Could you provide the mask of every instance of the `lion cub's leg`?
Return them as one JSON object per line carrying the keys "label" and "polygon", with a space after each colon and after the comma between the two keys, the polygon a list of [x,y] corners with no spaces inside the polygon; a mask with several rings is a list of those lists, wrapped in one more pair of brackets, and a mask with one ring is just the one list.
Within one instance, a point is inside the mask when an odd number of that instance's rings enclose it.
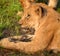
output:
{"label": "lion cub's leg", "polygon": [[57,51],[60,51],[60,30],[58,30],[54,35],[54,37],[51,43],[48,48],[49,50],[53,50],[56,54]]}
{"label": "lion cub's leg", "polygon": [[58,1],[59,0],[49,0],[48,6],[53,7],[51,8],[56,8]]}

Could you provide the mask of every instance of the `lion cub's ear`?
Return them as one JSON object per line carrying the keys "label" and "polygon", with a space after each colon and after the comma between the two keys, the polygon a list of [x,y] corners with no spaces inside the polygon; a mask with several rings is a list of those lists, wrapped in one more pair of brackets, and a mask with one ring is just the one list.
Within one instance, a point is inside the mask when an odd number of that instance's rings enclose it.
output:
{"label": "lion cub's ear", "polygon": [[47,15],[47,10],[44,8],[40,6],[35,10],[35,11],[37,15],[40,15],[38,16],[43,17]]}
{"label": "lion cub's ear", "polygon": [[19,0],[21,3],[24,9],[29,7],[29,6],[36,1],[33,0]]}
{"label": "lion cub's ear", "polygon": [[41,9],[41,17],[47,16],[47,9],[46,9],[42,7],[40,7]]}

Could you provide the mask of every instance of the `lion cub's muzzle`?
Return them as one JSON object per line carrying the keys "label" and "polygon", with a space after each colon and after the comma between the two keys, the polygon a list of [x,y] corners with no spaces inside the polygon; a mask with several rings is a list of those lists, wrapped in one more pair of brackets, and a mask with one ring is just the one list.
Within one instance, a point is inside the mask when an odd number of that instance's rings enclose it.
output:
{"label": "lion cub's muzzle", "polygon": [[33,28],[21,27],[20,30],[20,34],[23,35],[34,35],[35,31],[35,29]]}
{"label": "lion cub's muzzle", "polygon": [[20,33],[22,37],[21,37],[20,41],[28,42],[31,41],[35,32],[35,30],[36,29],[32,28],[22,27],[24,28],[20,28]]}
{"label": "lion cub's muzzle", "polygon": [[22,27],[20,29],[20,36],[22,37],[15,39],[17,38],[11,38],[11,42],[18,42],[16,41],[28,42],[32,41],[33,35],[34,37],[35,29],[34,28]]}

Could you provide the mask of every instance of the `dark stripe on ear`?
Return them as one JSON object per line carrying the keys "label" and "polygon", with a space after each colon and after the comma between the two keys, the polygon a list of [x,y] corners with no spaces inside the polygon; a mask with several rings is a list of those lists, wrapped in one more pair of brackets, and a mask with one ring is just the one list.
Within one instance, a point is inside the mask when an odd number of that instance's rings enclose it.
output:
{"label": "dark stripe on ear", "polygon": [[59,21],[57,22],[60,22],[60,18],[56,19]]}
{"label": "dark stripe on ear", "polygon": [[41,17],[47,16],[47,10],[44,8],[40,6],[41,10],[41,14],[42,12]]}

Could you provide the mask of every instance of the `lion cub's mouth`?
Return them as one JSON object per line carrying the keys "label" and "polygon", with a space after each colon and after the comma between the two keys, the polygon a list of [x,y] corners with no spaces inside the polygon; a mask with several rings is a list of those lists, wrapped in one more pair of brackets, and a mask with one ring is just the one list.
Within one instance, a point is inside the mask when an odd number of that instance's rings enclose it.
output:
{"label": "lion cub's mouth", "polygon": [[36,29],[32,28],[22,27],[24,28],[20,28],[20,34],[23,35],[27,34],[28,35],[34,35],[35,30]]}
{"label": "lion cub's mouth", "polygon": [[32,41],[33,35],[34,37],[35,29],[33,28],[21,27],[20,29],[20,33],[21,35],[20,36],[22,37],[18,38],[10,38],[10,42],[22,41],[23,42],[28,42]]}

